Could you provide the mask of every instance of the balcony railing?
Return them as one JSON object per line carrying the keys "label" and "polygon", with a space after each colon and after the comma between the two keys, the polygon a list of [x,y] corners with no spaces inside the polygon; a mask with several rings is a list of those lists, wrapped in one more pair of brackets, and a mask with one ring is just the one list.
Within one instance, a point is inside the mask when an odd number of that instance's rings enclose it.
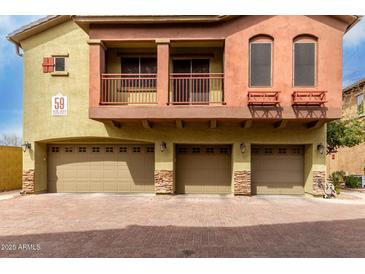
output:
{"label": "balcony railing", "polygon": [[157,104],[156,74],[102,74],[101,79],[101,93],[100,104],[114,105],[129,104]]}
{"label": "balcony railing", "polygon": [[294,91],[292,95],[292,105],[295,106],[325,106],[323,105],[327,102],[326,99],[326,91]]}
{"label": "balcony railing", "polygon": [[249,91],[248,94],[248,105],[251,106],[278,106],[280,102],[279,100],[279,96],[280,92],[278,91]]}
{"label": "balcony railing", "polygon": [[170,104],[179,104],[183,105],[190,104],[202,105],[209,104],[224,104],[224,73],[170,73]]}

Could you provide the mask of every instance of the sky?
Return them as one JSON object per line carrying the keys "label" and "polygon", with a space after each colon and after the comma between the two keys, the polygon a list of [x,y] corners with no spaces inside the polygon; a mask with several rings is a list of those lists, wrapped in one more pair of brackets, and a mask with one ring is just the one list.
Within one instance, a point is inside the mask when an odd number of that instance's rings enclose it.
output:
{"label": "sky", "polygon": [[[0,134],[15,134],[22,137],[22,99],[23,77],[23,59],[15,53],[15,46],[6,39],[6,35],[18,28],[35,20],[43,16],[0,16]],[[343,86],[346,86],[360,79],[365,77],[365,17],[344,36],[343,55]]]}

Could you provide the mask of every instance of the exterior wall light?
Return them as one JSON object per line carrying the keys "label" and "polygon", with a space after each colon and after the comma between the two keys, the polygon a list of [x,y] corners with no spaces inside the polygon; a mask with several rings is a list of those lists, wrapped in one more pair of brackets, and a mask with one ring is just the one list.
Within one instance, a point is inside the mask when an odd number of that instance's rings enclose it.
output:
{"label": "exterior wall light", "polygon": [[26,150],[31,150],[31,144],[29,142],[25,142],[25,143],[21,145],[23,147],[23,151],[26,152]]}
{"label": "exterior wall light", "polygon": [[323,144],[319,144],[317,147],[317,149],[321,155],[322,154],[324,153],[324,145]]}
{"label": "exterior wall light", "polygon": [[246,147],[245,143],[241,143],[240,145],[240,149],[241,153],[244,153],[246,151]]}
{"label": "exterior wall light", "polygon": [[160,144],[160,148],[161,152],[164,152],[165,151],[167,147],[166,142],[162,141]]}

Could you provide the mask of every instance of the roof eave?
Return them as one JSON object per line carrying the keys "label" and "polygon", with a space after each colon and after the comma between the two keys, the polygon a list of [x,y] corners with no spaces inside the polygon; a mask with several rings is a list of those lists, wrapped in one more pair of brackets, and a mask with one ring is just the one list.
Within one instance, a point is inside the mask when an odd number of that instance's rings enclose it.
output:
{"label": "roof eave", "polygon": [[35,34],[39,33],[59,24],[71,19],[71,16],[65,15],[55,15],[51,16],[47,16],[39,19],[16,30],[6,36],[7,40],[8,40],[18,46],[21,47],[21,41]]}
{"label": "roof eave", "polygon": [[154,24],[177,23],[211,23],[222,22],[230,20],[239,16],[237,15],[148,15],[150,16],[144,15],[116,16],[97,16],[93,15],[89,16],[74,15],[72,16],[75,23],[81,27],[84,31],[88,33],[90,24]]}

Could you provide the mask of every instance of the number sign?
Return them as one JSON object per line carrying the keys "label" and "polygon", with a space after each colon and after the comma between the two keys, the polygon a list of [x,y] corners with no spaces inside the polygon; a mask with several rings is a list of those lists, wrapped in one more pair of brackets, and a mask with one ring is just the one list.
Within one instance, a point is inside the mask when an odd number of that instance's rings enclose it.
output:
{"label": "number sign", "polygon": [[67,116],[67,96],[64,96],[60,93],[56,94],[58,95],[52,97],[52,116]]}

